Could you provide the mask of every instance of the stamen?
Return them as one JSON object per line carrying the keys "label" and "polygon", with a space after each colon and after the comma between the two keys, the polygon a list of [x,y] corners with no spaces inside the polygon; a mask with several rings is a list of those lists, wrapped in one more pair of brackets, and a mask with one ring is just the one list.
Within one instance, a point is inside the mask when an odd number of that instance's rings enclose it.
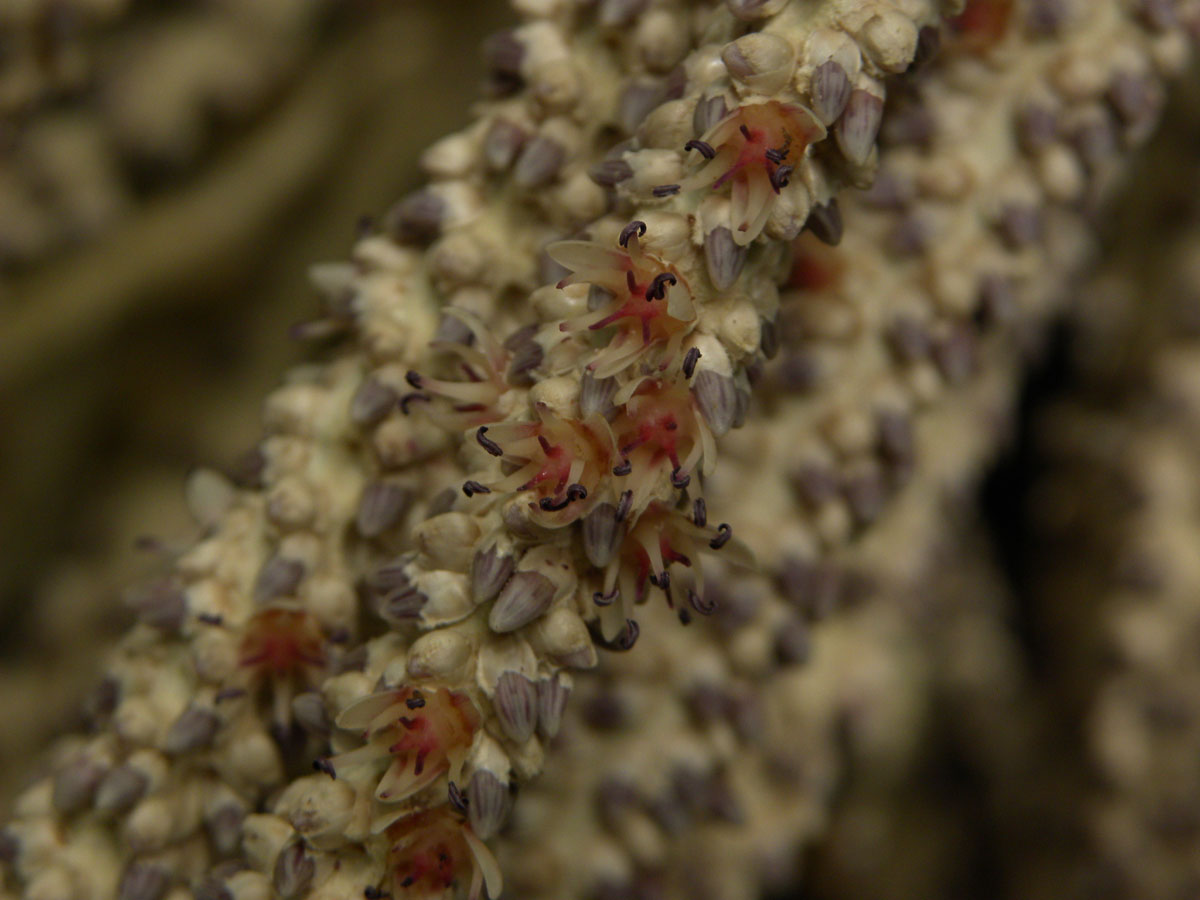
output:
{"label": "stamen", "polygon": [[596,606],[605,607],[610,605],[616,600],[619,595],[619,589],[614,586],[613,590],[606,594],[598,591],[593,593],[593,602]]}
{"label": "stamen", "polygon": [[414,370],[408,370],[405,376],[405,380],[415,389],[420,390],[423,386],[422,378],[419,373]]}
{"label": "stamen", "polygon": [[678,617],[681,624],[685,626],[689,625],[692,620],[691,616],[687,609],[682,606],[678,611]]}
{"label": "stamen", "polygon": [[721,523],[717,529],[717,535],[708,543],[712,550],[719,550],[729,541],[732,536],[732,527],[726,523]]}
{"label": "stamen", "polygon": [[746,124],[742,124],[738,127],[743,136],[747,141],[751,141],[753,139],[748,127]]}
{"label": "stamen", "polygon": [[463,492],[467,497],[471,497],[475,494],[484,494],[491,493],[491,489],[477,481],[469,480],[462,485]]}
{"label": "stamen", "polygon": [[621,247],[627,247],[630,239],[636,233],[639,237],[645,235],[647,227],[645,223],[639,220],[634,220],[624,227],[619,235],[618,242]]}
{"label": "stamen", "polygon": [[502,456],[504,451],[497,443],[486,437],[487,426],[480,426],[476,433],[476,437],[479,444],[490,454],[497,457]]}
{"label": "stamen", "polygon": [[637,289],[636,281],[632,270],[626,270],[626,276],[627,288],[631,294],[636,293]]}
{"label": "stamen", "polygon": [[426,700],[418,692],[414,692],[413,696],[407,698],[405,702],[407,707],[411,710],[422,708],[426,705]]}
{"label": "stamen", "polygon": [[687,487],[690,483],[690,475],[686,473],[681,473],[680,468],[674,468],[671,474],[671,484],[676,488],[681,490]]}
{"label": "stamen", "polygon": [[403,414],[408,415],[410,411],[409,404],[414,401],[431,402],[431,396],[417,392],[412,392],[401,397],[398,404]]}
{"label": "stamen", "polygon": [[671,196],[677,194],[681,189],[679,184],[666,184],[657,186],[652,189],[652,195],[657,198],[661,198]]}
{"label": "stamen", "polygon": [[218,627],[223,625],[223,618],[221,615],[209,613],[202,613],[197,616],[197,620],[202,623],[205,624]]}
{"label": "stamen", "polygon": [[646,300],[660,300],[664,298],[668,284],[673,286],[678,283],[676,276],[671,273],[661,273],[656,275],[647,289],[645,294]]}
{"label": "stamen", "polygon": [[597,623],[593,622],[588,625],[594,643],[601,648],[612,651],[622,652],[630,650],[636,642],[640,634],[640,629],[636,621],[632,619],[627,619],[624,629],[614,637],[611,641],[604,638],[600,632]]}
{"label": "stamen", "polygon": [[716,612],[717,604],[716,600],[703,597],[693,590],[688,588],[687,594],[689,602],[692,608],[701,615],[708,616]]}
{"label": "stamen", "polygon": [[246,695],[246,690],[239,688],[226,688],[217,692],[214,697],[214,703],[219,703],[228,700],[237,698]]}
{"label": "stamen", "polygon": [[701,357],[701,352],[697,347],[693,347],[688,350],[682,364],[682,370],[685,377],[689,379],[693,376],[697,362]]}
{"label": "stamen", "polygon": [[706,501],[702,498],[698,498],[694,501],[693,508],[693,524],[700,528],[706,527],[707,521]]}
{"label": "stamen", "polygon": [[612,471],[615,476],[624,476],[629,475],[632,469],[632,465],[630,460],[624,459],[621,463],[614,467]]}
{"label": "stamen", "polygon": [[382,900],[391,896],[389,892],[385,892],[374,886],[369,886],[364,889],[363,894],[365,900]]}
{"label": "stamen", "polygon": [[789,183],[789,177],[795,167],[788,165],[783,165],[771,172],[769,177],[773,189],[777,193]]}
{"label": "stamen", "polygon": [[458,812],[463,815],[467,814],[469,803],[467,798],[455,782],[451,781],[448,784],[448,793],[450,805]]}
{"label": "stamen", "polygon": [[684,151],[696,150],[706,159],[713,159],[716,155],[716,151],[711,145],[704,141],[696,139],[688,141],[684,146]]}
{"label": "stamen", "polygon": [[552,512],[564,509],[571,503],[571,497],[565,497],[557,502],[552,497],[542,497],[538,503],[539,507],[544,511]]}
{"label": "stamen", "polygon": [[628,515],[631,509],[633,496],[632,490],[626,490],[620,495],[616,513],[616,521],[623,522]]}
{"label": "stamen", "polygon": [[586,487],[579,483],[575,483],[568,486],[566,491],[568,502],[572,502],[586,498],[588,494]]}

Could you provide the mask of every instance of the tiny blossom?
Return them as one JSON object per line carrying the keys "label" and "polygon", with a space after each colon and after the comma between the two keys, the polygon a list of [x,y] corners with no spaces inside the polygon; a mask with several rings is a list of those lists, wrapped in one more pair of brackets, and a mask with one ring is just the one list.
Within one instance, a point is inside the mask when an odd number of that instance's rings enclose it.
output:
{"label": "tiny blossom", "polygon": [[742,543],[732,538],[728,524],[714,527],[697,524],[682,512],[655,501],[643,512],[629,530],[618,552],[604,572],[603,587],[596,600],[601,609],[601,627],[604,637],[610,640],[622,631],[631,617],[634,605],[645,602],[648,584],[660,588],[674,609],[676,596],[687,596],[692,608],[701,609],[704,586],[700,560],[702,554],[720,552],[728,563],[748,567],[753,564],[752,554]]}
{"label": "tiny blossom", "polygon": [[399,689],[368,695],[347,708],[336,721],[339,728],[361,731],[366,744],[362,747],[331,757],[328,762],[338,777],[353,777],[358,767],[368,767],[374,772],[382,762],[390,761],[375,790],[376,799],[391,803],[400,801],[428,786],[445,773],[457,781],[465,757],[480,723],[479,716],[472,703],[464,694],[444,688],[426,689],[406,686]]}
{"label": "tiny blossom", "polygon": [[729,183],[731,200],[730,227],[735,243],[744,246],[754,240],[762,231],[770,215],[776,197],[788,182],[788,177],[802,159],[808,145],[825,138],[826,130],[814,114],[802,106],[772,100],[764,103],[748,104],[735,109],[706,133],[701,142],[691,142],[691,147],[701,145],[714,151],[711,156],[706,151],[698,154],[703,161],[701,168],[681,183],[681,188],[686,191],[708,188],[718,189]]}
{"label": "tiny blossom", "polygon": [[534,494],[534,520],[553,528],[573,521],[587,511],[597,494],[601,482],[606,478],[614,456],[614,442],[609,425],[601,415],[593,415],[583,421],[560,416],[543,404],[535,404],[537,419],[531,422],[506,422],[489,428],[487,438],[501,449],[504,462],[515,467],[515,471],[488,485],[493,492],[530,491]]}
{"label": "tiny blossom", "polygon": [[[463,430],[503,418],[503,399],[511,387],[504,374],[513,354],[498,342],[487,327],[477,318],[464,310],[447,307],[445,312],[466,326],[474,337],[474,345],[451,341],[433,341],[430,347],[454,357],[453,369],[463,380],[438,379],[413,371],[408,373],[408,382],[418,393],[409,395],[405,400],[438,398],[446,402],[426,407],[431,418],[440,425],[450,430]],[[404,402],[403,409],[409,410],[409,403]]]}
{"label": "tiny blossom", "polygon": [[291,717],[291,703],[293,695],[314,681],[326,662],[324,647],[325,639],[320,626],[313,615],[305,610],[277,605],[260,611],[247,622],[239,650],[238,662],[245,689],[253,691],[265,686],[270,692],[274,721],[281,726],[287,724]]}
{"label": "tiny blossom", "polygon": [[400,818],[387,829],[386,836],[389,842],[388,862],[393,884],[393,898],[411,898],[415,900],[430,900],[441,897],[469,871],[468,900],[477,900],[485,886],[488,897],[496,898],[502,890],[502,878],[498,864],[487,847],[447,804]]}
{"label": "tiny blossom", "polygon": [[590,284],[612,297],[601,309],[559,323],[559,331],[582,337],[611,327],[612,335],[597,335],[601,344],[592,354],[585,368],[595,378],[602,379],[616,374],[642,361],[664,370],[675,360],[684,338],[694,325],[696,313],[687,283],[673,265],[646,251],[639,240],[645,224],[635,221],[622,232],[617,249],[593,242],[565,241],[551,245],[547,251],[553,259],[572,272],[558,284],[559,288],[578,283]]}

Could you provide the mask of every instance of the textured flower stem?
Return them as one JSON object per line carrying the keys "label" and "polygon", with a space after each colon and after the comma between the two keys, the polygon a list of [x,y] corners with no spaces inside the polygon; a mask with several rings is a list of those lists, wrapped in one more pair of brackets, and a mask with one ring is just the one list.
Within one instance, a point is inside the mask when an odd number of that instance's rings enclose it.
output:
{"label": "textured flower stem", "polygon": [[[297,369],[265,405],[267,435],[244,488],[204,474],[190,484],[194,511],[209,533],[138,599],[142,623],[126,640],[94,705],[94,733],[59,745],[50,772],[20,799],[3,848],[25,898],[288,897],[437,896],[456,882],[496,897],[501,875],[484,843],[506,824],[515,788],[540,773],[572,692],[571,670],[594,668],[601,648],[654,664],[635,644],[643,631],[688,661],[694,649],[667,618],[696,619],[732,603],[731,582],[760,594],[765,613],[726,647],[718,632],[694,628],[696,645],[758,679],[803,656],[790,602],[821,601],[819,558],[882,513],[881,458],[896,484],[915,462],[905,437],[920,407],[916,446],[939,440],[941,386],[967,380],[976,365],[1002,383],[1014,357],[998,340],[975,356],[974,316],[1036,325],[1045,301],[1081,254],[1075,215],[1046,204],[1041,177],[1059,204],[1076,201],[1114,168],[1120,145],[1145,131],[1147,104],[1132,103],[1115,123],[1104,95],[1123,65],[1151,93],[1187,56],[1178,28],[1134,29],[1123,3],[1098,3],[1046,24],[1036,4],[981,47],[969,22],[955,56],[913,88],[932,118],[924,154],[897,148],[890,186],[914,199],[883,200],[833,257],[807,243],[795,268],[787,244],[805,228],[827,244],[843,237],[836,188],[871,180],[886,76],[906,70],[939,21],[937,5],[831,2],[679,6],[673,3],[521,4],[526,23],[488,42],[493,94],[473,126],[436,144],[423,159],[433,183],[397,205],[347,264],[315,269],[328,309],[302,335],[349,334],[330,363]],[[1020,156],[1020,116],[1045,88],[1057,119],[1032,166]],[[970,441],[952,430],[952,451],[977,464],[997,437],[980,428]],[[813,827],[774,808],[784,851]],[[730,431],[754,419],[750,384],[764,379],[763,426]],[[745,896],[749,883],[731,864],[722,896]],[[822,264],[844,270],[820,291],[811,279]],[[817,513],[795,514],[792,474],[806,500]],[[774,372],[762,371],[780,339],[787,353]],[[587,890],[602,872],[579,870],[578,890]],[[778,681],[786,732],[788,674]],[[782,319],[778,284],[793,279]],[[729,433],[727,454],[718,467],[716,439]]]}

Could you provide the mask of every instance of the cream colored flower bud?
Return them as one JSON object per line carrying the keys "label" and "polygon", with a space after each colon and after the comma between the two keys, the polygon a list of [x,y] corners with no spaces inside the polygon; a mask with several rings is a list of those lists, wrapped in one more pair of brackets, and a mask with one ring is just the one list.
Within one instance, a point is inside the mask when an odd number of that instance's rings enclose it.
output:
{"label": "cream colored flower bud", "polygon": [[722,58],[730,74],[735,81],[756,93],[770,95],[779,91],[791,82],[796,60],[795,48],[787,39],[775,34],[759,32],[746,35],[727,45],[722,52]]}

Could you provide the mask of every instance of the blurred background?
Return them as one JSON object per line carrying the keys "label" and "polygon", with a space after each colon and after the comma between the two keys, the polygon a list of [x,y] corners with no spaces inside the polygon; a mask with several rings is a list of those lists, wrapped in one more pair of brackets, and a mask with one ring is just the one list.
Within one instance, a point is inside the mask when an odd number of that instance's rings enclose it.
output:
{"label": "blurred background", "polygon": [[[345,256],[364,218],[378,215],[416,182],[416,157],[432,140],[465,123],[484,74],[478,50],[483,37],[510,20],[505,3],[474,0],[447,3],[339,0],[12,0],[0,4],[0,707],[17,727],[0,728],[0,808],[26,779],[30,755],[71,720],[105,650],[131,619],[120,599],[125,588],[154,571],[195,533],[184,506],[184,475],[200,464],[236,475],[258,432],[259,404],[285,368],[308,352],[288,332],[317,306],[305,275],[310,264]],[[1002,697],[955,682],[956,641],[931,626],[929,645],[943,671],[919,753],[884,776],[851,762],[827,839],[808,853],[805,895],[832,898],[1035,896],[1016,871],[1037,882],[1050,856],[1088,853],[1075,810],[1094,777],[1079,766],[1090,702],[1079,657],[1060,648],[1087,602],[1109,588],[1102,554],[1069,541],[1078,521],[1053,519],[1045,510],[1094,434],[1066,409],[1087,407],[1128,425],[1145,389],[1147,359],[1200,302],[1200,269],[1189,279],[1185,261],[1200,254],[1197,148],[1200,144],[1200,78],[1170,100],[1166,126],[1114,204],[1097,217],[1106,263],[1074,286],[1072,307],[1039,354],[1026,384],[1014,438],[986,479],[931,597],[934,616],[968,598],[1001,626],[1020,657]],[[1181,854],[1198,845],[1200,818],[1179,824]],[[1076,498],[1066,503],[1080,518],[1123,509],[1088,506]],[[1086,494],[1105,481],[1074,484]]]}

